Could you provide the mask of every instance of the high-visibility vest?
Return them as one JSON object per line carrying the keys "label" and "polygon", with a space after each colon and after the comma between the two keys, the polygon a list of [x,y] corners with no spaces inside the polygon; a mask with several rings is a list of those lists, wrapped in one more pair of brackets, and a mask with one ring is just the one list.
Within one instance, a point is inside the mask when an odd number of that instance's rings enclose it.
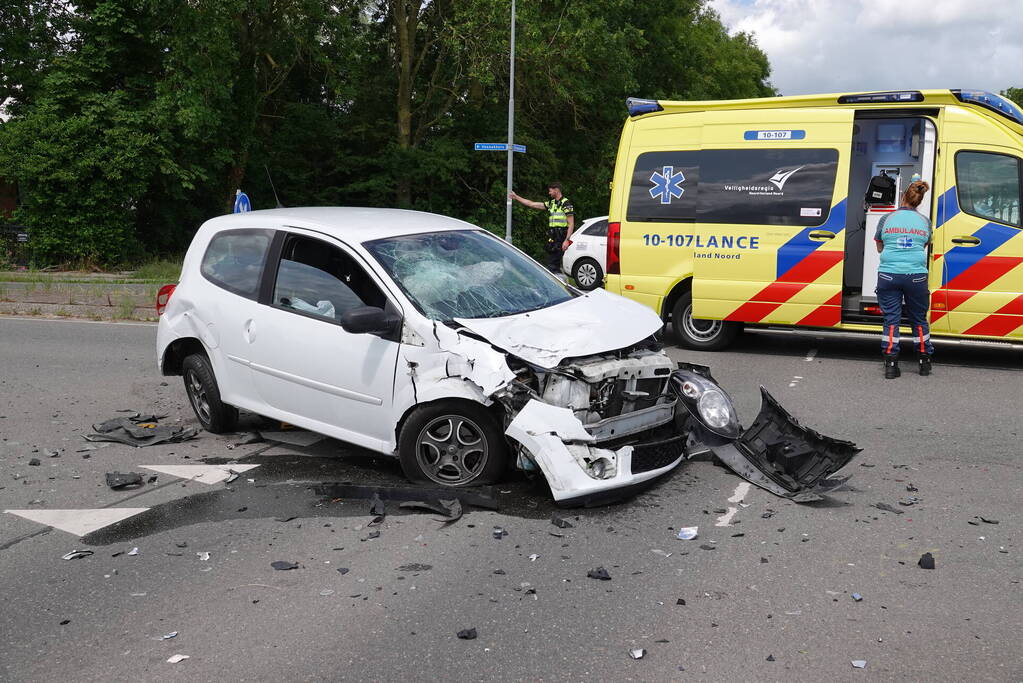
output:
{"label": "high-visibility vest", "polygon": [[558,200],[552,199],[543,204],[549,212],[549,228],[567,228],[568,224],[567,215],[573,212],[573,208],[571,203],[567,198],[563,197]]}

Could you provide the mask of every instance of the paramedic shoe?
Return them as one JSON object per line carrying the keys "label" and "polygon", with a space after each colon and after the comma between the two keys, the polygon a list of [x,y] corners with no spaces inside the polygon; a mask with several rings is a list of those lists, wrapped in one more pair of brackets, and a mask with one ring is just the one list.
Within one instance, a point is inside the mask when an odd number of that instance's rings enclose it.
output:
{"label": "paramedic shoe", "polygon": [[884,379],[892,379],[900,377],[901,373],[898,364],[898,356],[893,354],[886,354],[884,357]]}
{"label": "paramedic shoe", "polygon": [[931,356],[927,354],[920,354],[918,357],[918,364],[919,374],[922,376],[927,376],[931,374]]}

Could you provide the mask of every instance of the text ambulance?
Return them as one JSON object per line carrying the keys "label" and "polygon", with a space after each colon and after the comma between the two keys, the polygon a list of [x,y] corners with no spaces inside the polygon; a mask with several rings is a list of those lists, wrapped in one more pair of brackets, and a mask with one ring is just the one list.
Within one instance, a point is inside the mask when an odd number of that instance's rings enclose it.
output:
{"label": "text ambulance", "polygon": [[[900,194],[917,175],[933,188],[919,208],[934,227],[929,277],[932,335],[1023,341],[1023,240],[1020,211],[1023,110],[996,94],[966,90],[929,90],[696,102],[672,102],[631,99],[616,162],[609,217],[606,289],[650,306],[671,322],[676,335],[689,348],[724,348],[745,325],[783,325],[879,332],[881,317],[875,294],[878,258],[873,238],[879,218],[896,208]],[[868,192],[880,175],[895,183],[896,193]]]}

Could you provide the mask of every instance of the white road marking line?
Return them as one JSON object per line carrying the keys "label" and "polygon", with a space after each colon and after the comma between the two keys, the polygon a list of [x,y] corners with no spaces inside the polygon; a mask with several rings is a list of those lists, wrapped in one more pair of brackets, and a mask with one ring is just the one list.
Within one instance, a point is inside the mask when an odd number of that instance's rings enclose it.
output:
{"label": "white road marking line", "polygon": [[[749,491],[751,486],[749,482],[742,482],[736,486],[734,493],[728,500],[729,503],[738,503],[744,500]],[[726,527],[730,525],[732,519],[738,511],[738,507],[729,506],[725,514],[721,515],[715,523],[715,527]]]}
{"label": "white road marking line", "polygon": [[139,466],[146,469],[188,480],[196,481],[204,484],[211,485],[224,481],[230,477],[232,472],[241,473],[260,466],[255,464],[235,464],[233,465],[167,465]]}
{"label": "white road marking line", "polygon": [[105,508],[99,509],[28,510],[4,510],[5,513],[12,514],[42,524],[47,525],[80,537],[107,526],[144,512],[150,508]]}

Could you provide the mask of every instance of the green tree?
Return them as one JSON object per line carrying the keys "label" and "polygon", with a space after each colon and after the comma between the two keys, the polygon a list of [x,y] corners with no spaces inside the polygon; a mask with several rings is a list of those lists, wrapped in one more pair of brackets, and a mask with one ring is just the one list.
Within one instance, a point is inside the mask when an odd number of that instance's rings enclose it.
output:
{"label": "green tree", "polygon": [[1023,88],[1011,87],[1000,92],[1001,95],[1013,101],[1018,105],[1023,106]]}

